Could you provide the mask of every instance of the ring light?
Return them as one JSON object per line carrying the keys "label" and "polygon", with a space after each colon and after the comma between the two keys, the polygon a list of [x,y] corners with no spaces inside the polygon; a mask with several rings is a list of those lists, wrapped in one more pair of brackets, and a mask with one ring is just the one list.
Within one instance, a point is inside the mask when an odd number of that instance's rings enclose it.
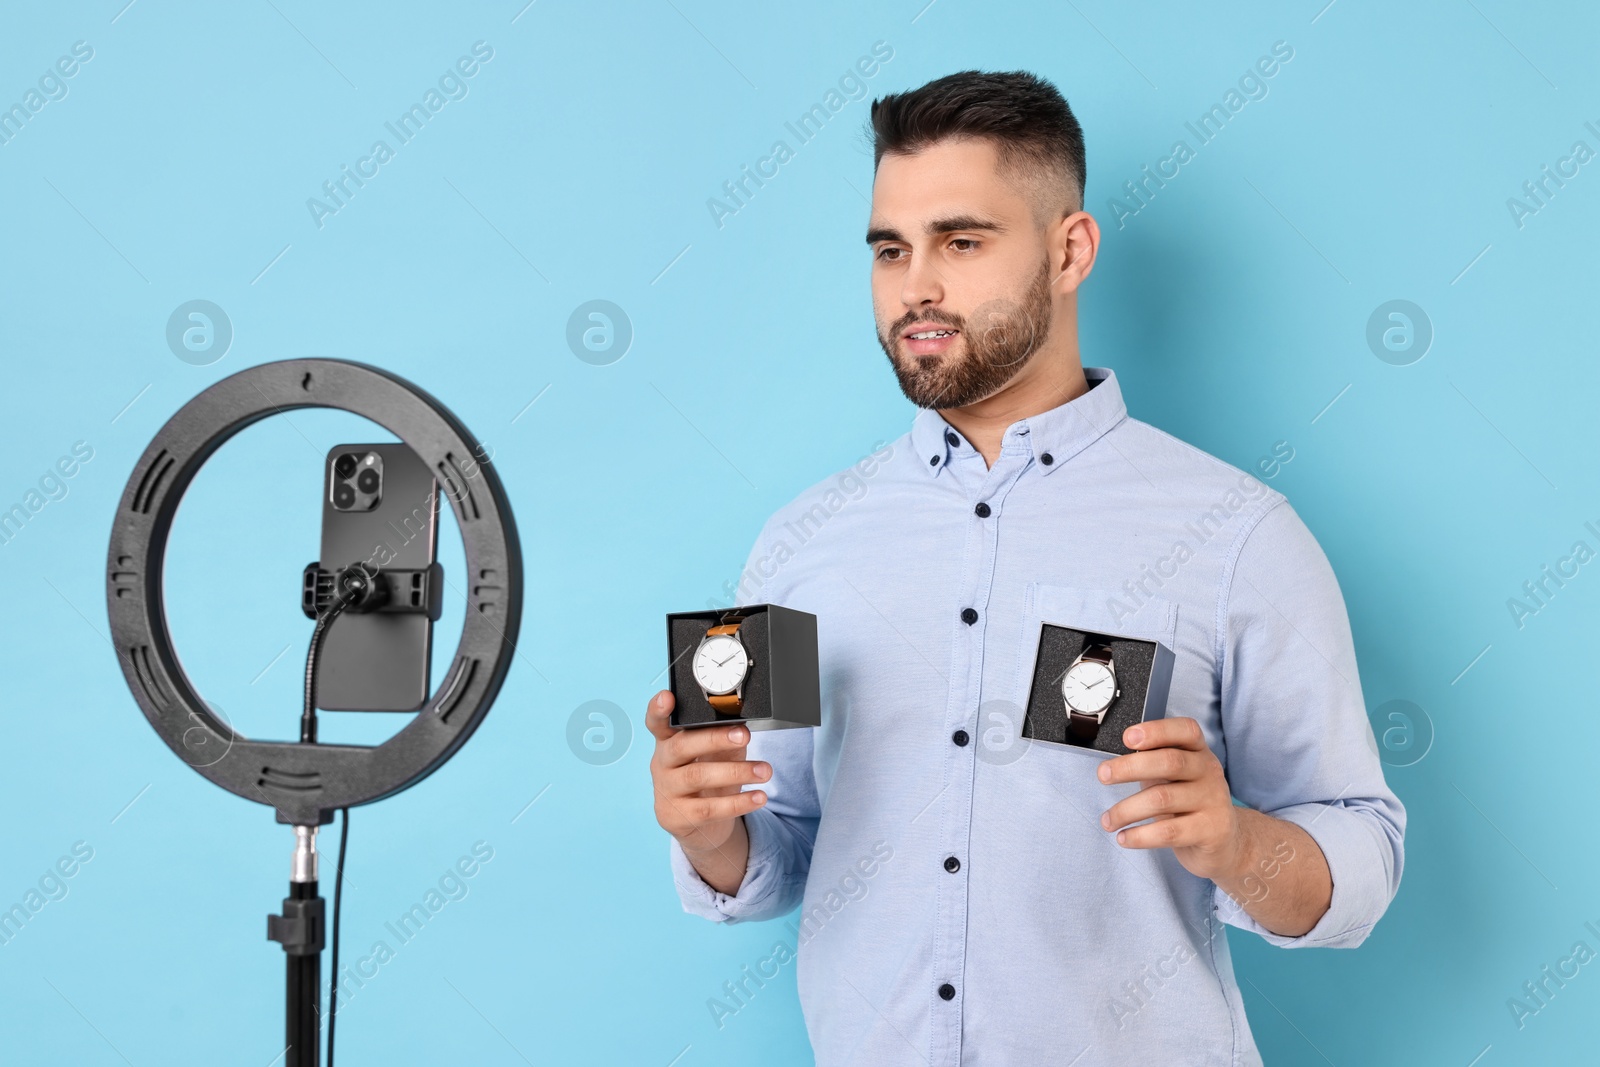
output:
{"label": "ring light", "polygon": [[[118,506],[107,559],[107,602],[112,636],[128,686],[151,725],[171,749],[211,782],[241,797],[275,807],[279,822],[315,827],[330,822],[334,811],[380,800],[415,785],[452,757],[486,715],[505,679],[515,648],[522,608],[522,565],[513,514],[497,473],[465,426],[437,400],[415,385],[382,369],[350,361],[307,359],[264,363],[217,382],[189,401],[161,428],[138,461]],[[389,430],[423,459],[453,509],[465,548],[467,603],[460,642],[444,680],[409,725],[378,746],[259,741],[241,736],[210,711],[181,667],[166,624],[162,578],[167,539],[181,499],[204,462],[237,432],[270,415],[307,407],[333,408],[361,415]]]}

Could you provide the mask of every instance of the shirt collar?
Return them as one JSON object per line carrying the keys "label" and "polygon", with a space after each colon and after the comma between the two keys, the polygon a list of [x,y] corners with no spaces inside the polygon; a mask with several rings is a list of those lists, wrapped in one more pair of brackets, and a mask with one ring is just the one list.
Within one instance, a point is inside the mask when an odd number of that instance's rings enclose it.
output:
{"label": "shirt collar", "polygon": [[[1002,437],[1002,453],[1029,453],[1043,474],[1052,473],[1128,416],[1115,372],[1110,368],[1084,367],[1084,373],[1090,389],[1073,400],[1010,425]],[[935,409],[920,409],[914,420],[911,435],[916,454],[923,468],[936,476],[956,457],[976,453],[974,446]]]}

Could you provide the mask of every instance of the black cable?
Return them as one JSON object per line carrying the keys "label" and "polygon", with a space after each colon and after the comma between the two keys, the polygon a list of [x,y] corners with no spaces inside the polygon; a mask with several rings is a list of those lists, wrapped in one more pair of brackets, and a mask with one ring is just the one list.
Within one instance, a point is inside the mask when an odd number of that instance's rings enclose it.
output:
{"label": "black cable", "polygon": [[[336,585],[337,595],[327,609],[318,615],[307,653],[301,736],[301,743],[316,743],[317,725],[316,719],[315,688],[319,653],[326,634],[334,619],[350,606],[371,592],[372,575],[363,573],[346,582],[342,580]],[[344,860],[348,834],[348,807],[341,810],[341,832],[336,871],[331,940],[332,948],[328,1034],[327,1065],[333,1067],[339,967],[340,921]]]}
{"label": "black cable", "polygon": [[336,870],[331,937],[332,943],[330,1001],[328,1020],[327,1067],[334,1067],[334,1047],[338,994],[339,972],[340,921],[343,873],[348,832],[349,808],[343,808],[341,812],[341,829]]}
{"label": "black cable", "polygon": [[323,640],[331,623],[345,608],[353,598],[341,597],[334,601],[327,610],[319,615],[310,642],[307,655],[300,742],[308,744],[316,742],[317,727],[315,699],[315,686],[318,658]]}

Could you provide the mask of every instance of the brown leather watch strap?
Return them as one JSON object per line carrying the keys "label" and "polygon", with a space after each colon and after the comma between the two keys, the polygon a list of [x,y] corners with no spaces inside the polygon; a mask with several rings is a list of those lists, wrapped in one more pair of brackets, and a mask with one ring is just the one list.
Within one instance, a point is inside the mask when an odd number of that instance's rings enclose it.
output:
{"label": "brown leather watch strap", "polygon": [[1097,736],[1101,723],[1095,716],[1076,711],[1070,709],[1069,714],[1068,733],[1070,738],[1085,745],[1091,745]]}
{"label": "brown leather watch strap", "polygon": [[1087,745],[1094,744],[1094,739],[1099,733],[1099,719],[1081,712],[1067,712],[1067,735],[1076,741],[1081,741]]}
{"label": "brown leather watch strap", "polygon": [[1109,643],[1103,640],[1090,637],[1086,642],[1081,657],[1086,661],[1095,662],[1110,665],[1112,661],[1112,653]]}

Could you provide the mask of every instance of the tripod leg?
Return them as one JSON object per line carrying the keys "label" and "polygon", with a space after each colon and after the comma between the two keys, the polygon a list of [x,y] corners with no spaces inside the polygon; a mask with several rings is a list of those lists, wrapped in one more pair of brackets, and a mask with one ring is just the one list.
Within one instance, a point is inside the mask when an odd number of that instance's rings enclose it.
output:
{"label": "tripod leg", "polygon": [[317,1067],[320,1059],[320,959],[325,940],[324,901],[318,894],[315,845],[316,828],[296,826],[297,846],[289,896],[283,900],[283,914],[268,916],[268,939],[282,943],[286,956],[286,1042],[285,1067]]}
{"label": "tripod leg", "polygon": [[286,905],[293,901],[306,905],[305,911],[316,928],[315,940],[302,955],[286,951],[286,1038],[288,1046],[284,1067],[318,1067],[320,1056],[320,973],[324,900],[317,895],[317,883],[293,883]]}

